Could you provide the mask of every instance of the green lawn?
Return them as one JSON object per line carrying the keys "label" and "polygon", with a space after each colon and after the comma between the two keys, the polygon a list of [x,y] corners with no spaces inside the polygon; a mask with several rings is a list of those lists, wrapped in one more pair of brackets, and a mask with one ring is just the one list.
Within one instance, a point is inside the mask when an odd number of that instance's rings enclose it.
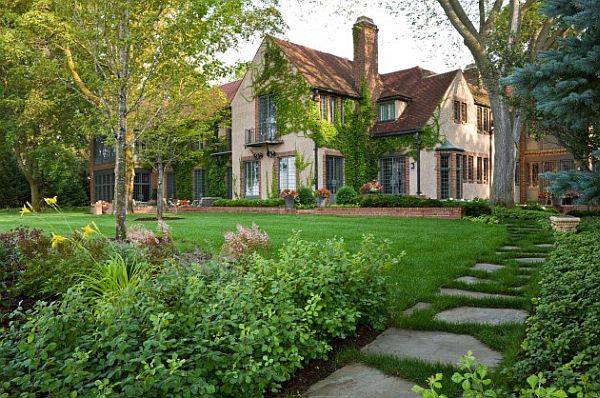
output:
{"label": "green lawn", "polygon": [[[248,225],[254,222],[267,231],[276,249],[295,231],[299,231],[302,238],[309,240],[321,240],[336,236],[344,238],[351,248],[356,248],[363,234],[371,234],[380,239],[391,240],[391,250],[396,253],[406,252],[399,268],[390,272],[390,281],[393,287],[393,310],[400,310],[435,293],[440,287],[478,260],[491,255],[506,238],[506,229],[499,226],[475,224],[467,221],[431,219],[378,217],[350,217],[294,215],[231,214],[223,213],[182,213],[175,215],[184,219],[169,221],[178,247],[185,249],[197,245],[210,252],[217,253],[224,242],[223,233],[234,229],[237,223]],[[50,213],[20,216],[15,212],[2,211],[0,215],[0,231],[5,231],[20,225],[25,225],[40,228],[47,232],[65,234],[94,220],[106,236],[114,235],[114,216],[94,216],[87,214],[71,212],[63,215]],[[137,218],[149,215],[132,215],[128,217],[130,225]],[[155,230],[156,222],[144,222],[147,227]]]}

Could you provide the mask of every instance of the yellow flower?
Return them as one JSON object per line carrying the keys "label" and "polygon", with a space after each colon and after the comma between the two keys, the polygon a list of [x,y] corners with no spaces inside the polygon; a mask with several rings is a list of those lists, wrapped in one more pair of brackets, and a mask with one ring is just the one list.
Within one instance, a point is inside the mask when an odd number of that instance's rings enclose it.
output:
{"label": "yellow flower", "polygon": [[92,226],[93,224],[95,227],[95,224],[91,223],[81,228],[83,232],[83,236],[86,238],[96,233],[97,226],[95,230]]}
{"label": "yellow flower", "polygon": [[45,201],[47,205],[52,206],[56,205],[57,203],[57,196],[52,197],[54,198],[44,198],[44,202]]}
{"label": "yellow flower", "polygon": [[58,245],[67,240],[65,237],[52,233],[51,246],[55,249]]}

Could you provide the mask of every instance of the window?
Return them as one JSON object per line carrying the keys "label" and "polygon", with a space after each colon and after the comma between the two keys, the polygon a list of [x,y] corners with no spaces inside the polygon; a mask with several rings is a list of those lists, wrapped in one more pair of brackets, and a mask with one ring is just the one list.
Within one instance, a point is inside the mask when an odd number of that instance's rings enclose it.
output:
{"label": "window", "polygon": [[473,182],[474,180],[474,157],[472,156],[468,156],[468,166],[467,170],[468,174],[468,178],[469,182]]}
{"label": "window", "polygon": [[462,168],[463,174],[463,181],[468,181],[468,156],[464,155],[463,156],[462,158],[463,162]]}
{"label": "window", "polygon": [[463,155],[459,154],[456,154],[455,177],[456,175],[456,194],[455,198],[458,199],[462,199],[463,195],[462,174]]}
{"label": "window", "polygon": [[467,104],[463,102],[461,102],[461,122],[463,123],[467,123],[468,121],[468,117]]}
{"label": "window", "polygon": [[330,97],[330,105],[329,103],[330,109],[330,119],[329,119],[331,123],[335,123],[336,119],[337,103],[337,98],[335,97]]}
{"label": "window", "polygon": [[114,200],[114,193],[115,177],[113,169],[109,170],[98,171],[94,173],[95,193],[95,200],[97,201],[101,200],[111,202]]}
{"label": "window", "polygon": [[146,170],[137,169],[135,170],[134,183],[134,192],[133,199],[137,201],[143,202],[147,202],[152,198],[150,197],[151,191],[151,183],[150,172]]}
{"label": "window", "polygon": [[195,169],[193,172],[193,184],[194,194],[193,200],[200,200],[205,194],[206,178],[204,169]]}
{"label": "window", "polygon": [[166,175],[167,196],[167,198],[176,198],[176,181],[175,176],[173,172],[167,172]]}
{"label": "window", "polygon": [[250,198],[259,198],[259,161],[245,161],[244,164],[244,193],[245,197]]}
{"label": "window", "polygon": [[477,157],[477,171],[476,169],[477,177],[477,182],[480,183],[483,181],[483,158],[481,157]]}
{"label": "window", "polygon": [[381,193],[402,195],[407,193],[406,174],[406,156],[393,156],[380,159],[380,181],[382,186]]}
{"label": "window", "polygon": [[115,151],[114,147],[106,143],[106,137],[96,137],[94,141],[94,164],[100,164],[113,163],[115,160]]}
{"label": "window", "polygon": [[535,162],[536,163],[530,163],[529,166],[529,186],[533,187],[537,187],[539,182],[539,163]]}
{"label": "window", "polygon": [[483,130],[488,133],[491,132],[491,110],[488,108],[483,108]]}
{"label": "window", "polygon": [[340,187],[344,185],[344,161],[343,157],[335,156],[326,156],[326,171],[325,169],[326,177],[326,187],[332,194],[336,194]]}
{"label": "window", "polygon": [[321,95],[320,99],[320,103],[321,119],[323,120],[327,120],[327,113],[328,115],[327,108],[327,102],[328,104],[327,98],[329,97],[322,95]]}
{"label": "window", "polygon": [[288,156],[286,157],[281,157],[279,160],[279,190],[289,189],[294,190],[296,189],[296,177],[295,156]]}
{"label": "window", "polygon": [[384,102],[379,104],[379,121],[390,121],[395,120],[396,117],[395,112],[395,102],[393,101],[387,101],[389,102]]}
{"label": "window", "polygon": [[468,119],[468,111],[467,104],[458,100],[454,100],[453,103],[453,112],[454,122],[457,123],[467,123]]}
{"label": "window", "polygon": [[489,178],[489,160],[488,158],[484,158],[483,161],[483,182],[486,183],[488,182]]}
{"label": "window", "polygon": [[477,131],[482,133],[484,124],[483,121],[484,120],[483,115],[484,110],[482,106],[477,106]]}
{"label": "window", "polygon": [[260,141],[267,141],[274,140],[277,132],[276,127],[276,110],[272,94],[267,95],[259,96],[259,129]]}
{"label": "window", "polygon": [[456,123],[460,123],[461,119],[460,108],[460,101],[454,100],[453,103],[453,108],[454,122]]}
{"label": "window", "polygon": [[345,122],[345,112],[346,100],[342,99],[341,98],[340,103],[341,123],[344,124]]}
{"label": "window", "polygon": [[440,154],[440,199],[446,199],[450,198],[450,155],[446,154]]}

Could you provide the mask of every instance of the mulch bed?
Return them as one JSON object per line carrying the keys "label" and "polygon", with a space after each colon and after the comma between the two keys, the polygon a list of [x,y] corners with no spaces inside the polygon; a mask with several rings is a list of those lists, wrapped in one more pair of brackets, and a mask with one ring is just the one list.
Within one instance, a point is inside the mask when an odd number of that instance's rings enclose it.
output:
{"label": "mulch bed", "polygon": [[[141,218],[137,218],[133,221],[149,222],[147,221],[158,221],[156,217],[139,217]],[[162,220],[177,220],[184,219],[183,217],[163,217]]]}
{"label": "mulch bed", "polygon": [[327,360],[314,360],[306,364],[305,367],[297,371],[291,379],[283,384],[281,390],[276,393],[267,392],[264,398],[284,398],[286,395],[299,396],[315,383],[325,378],[337,370],[336,363],[336,358],[339,352],[345,348],[353,348],[360,349],[374,340],[381,333],[368,326],[358,326],[357,335],[343,339],[337,339],[331,343],[332,349],[329,353]]}

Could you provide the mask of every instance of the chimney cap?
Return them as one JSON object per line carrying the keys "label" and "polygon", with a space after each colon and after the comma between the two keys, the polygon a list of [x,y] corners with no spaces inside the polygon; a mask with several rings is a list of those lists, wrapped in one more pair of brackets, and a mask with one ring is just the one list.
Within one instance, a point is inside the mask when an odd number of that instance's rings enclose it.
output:
{"label": "chimney cap", "polygon": [[358,17],[355,23],[355,25],[362,24],[368,24],[376,27],[376,26],[373,20],[370,18],[366,16],[361,16],[359,17]]}

